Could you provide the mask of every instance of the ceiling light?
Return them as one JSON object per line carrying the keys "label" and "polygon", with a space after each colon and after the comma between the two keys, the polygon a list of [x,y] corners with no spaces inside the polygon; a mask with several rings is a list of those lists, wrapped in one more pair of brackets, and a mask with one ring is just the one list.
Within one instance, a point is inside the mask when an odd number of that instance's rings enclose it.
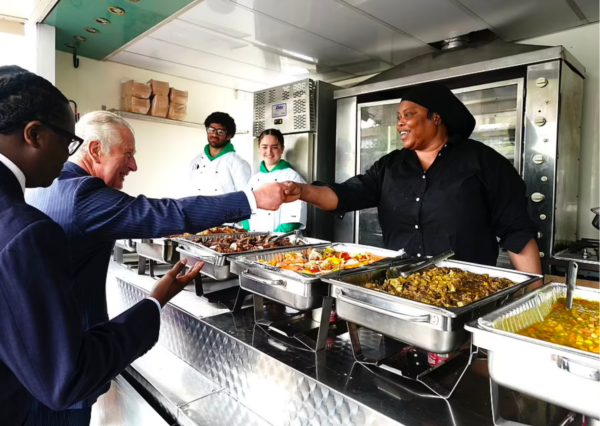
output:
{"label": "ceiling light", "polygon": [[122,8],[114,6],[109,6],[108,9],[109,12],[115,15],[119,15],[120,16],[125,15],[126,11]]}
{"label": "ceiling light", "polygon": [[65,43],[64,45],[68,48],[73,49],[77,49],[77,45],[70,43]]}
{"label": "ceiling light", "polygon": [[91,27],[85,27],[84,30],[89,33],[94,34],[96,34],[100,32],[98,29]]}
{"label": "ceiling light", "polygon": [[76,35],[78,36],[73,36],[74,39],[79,42],[86,42],[87,40],[88,39],[82,36]]}
{"label": "ceiling light", "polygon": [[100,24],[103,25],[107,25],[111,23],[110,20],[100,17],[96,17],[94,20],[95,22]]}

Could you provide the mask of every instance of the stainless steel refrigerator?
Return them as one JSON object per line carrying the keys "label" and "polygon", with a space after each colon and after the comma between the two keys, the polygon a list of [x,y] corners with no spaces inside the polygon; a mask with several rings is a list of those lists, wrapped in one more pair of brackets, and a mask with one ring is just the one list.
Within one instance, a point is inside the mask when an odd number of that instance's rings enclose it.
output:
{"label": "stainless steel refrigerator", "polygon": [[[336,181],[341,182],[368,169],[376,160],[395,149],[402,149],[402,143],[396,131],[396,112],[404,92],[416,84],[431,81],[441,81],[454,91],[476,118],[477,125],[471,138],[489,145],[510,160],[526,183],[531,217],[539,229],[537,240],[545,273],[549,271],[548,258],[576,239],[577,219],[578,168],[584,68],[564,47],[533,46],[508,43],[501,40],[482,39],[466,42],[461,46],[414,58],[354,87],[336,91],[334,95],[337,102],[337,144]],[[382,246],[383,241],[376,208],[345,215],[343,221],[335,221],[335,240]],[[510,267],[510,261],[506,252],[501,252],[498,261],[499,266]]]}
{"label": "stainless steel refrigerator", "polygon": [[[253,172],[258,172],[261,160],[257,147],[258,137],[263,130],[273,128],[280,130],[284,134],[285,144],[284,159],[290,162],[293,168],[309,183],[316,181],[333,182],[335,177],[335,144],[336,104],[333,98],[333,93],[338,87],[324,82],[306,79],[260,91],[254,93],[253,131],[254,139]],[[309,205],[307,225],[305,235],[328,240],[333,240],[333,215]]]}

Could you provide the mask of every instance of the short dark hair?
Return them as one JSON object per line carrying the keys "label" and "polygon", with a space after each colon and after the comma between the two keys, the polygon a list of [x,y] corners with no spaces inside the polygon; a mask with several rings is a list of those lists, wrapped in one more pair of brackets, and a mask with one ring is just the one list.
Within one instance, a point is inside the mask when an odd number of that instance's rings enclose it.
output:
{"label": "short dark hair", "polygon": [[69,105],[69,101],[58,89],[45,79],[35,74],[16,66],[1,66],[0,71],[0,134],[10,134],[28,122],[36,120],[41,120],[49,122],[55,122],[64,118],[64,105]]}
{"label": "short dark hair", "polygon": [[427,115],[427,119],[431,120],[433,117],[435,113],[434,111],[428,110]]}
{"label": "short dark hair", "polygon": [[260,144],[260,142],[264,136],[269,135],[275,136],[283,148],[284,146],[284,137],[280,130],[272,128],[273,129],[267,129],[262,132],[259,136],[258,139],[258,144]]}
{"label": "short dark hair", "polygon": [[222,112],[212,112],[206,119],[204,123],[205,127],[209,127],[213,123],[219,124],[225,127],[227,134],[231,136],[231,137],[235,136],[236,130],[236,125],[234,120],[229,114]]}

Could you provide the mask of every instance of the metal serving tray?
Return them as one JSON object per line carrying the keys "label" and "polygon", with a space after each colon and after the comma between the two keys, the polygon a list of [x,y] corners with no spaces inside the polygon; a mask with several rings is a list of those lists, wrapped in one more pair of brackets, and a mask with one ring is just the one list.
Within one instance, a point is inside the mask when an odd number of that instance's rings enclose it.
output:
{"label": "metal serving tray", "polygon": [[323,277],[324,281],[328,282],[332,285],[331,292],[336,301],[337,313],[340,318],[402,341],[436,353],[450,353],[457,349],[469,339],[470,335],[464,328],[465,324],[473,318],[477,318],[491,311],[502,304],[522,288],[542,278],[542,276],[464,262],[448,260],[440,262],[435,265],[441,267],[454,267],[471,272],[510,279],[518,284],[460,308],[443,308],[369,289],[363,286],[368,282],[384,274],[387,268],[373,268],[367,271],[352,272],[339,277]]}
{"label": "metal serving tray", "polygon": [[[469,324],[464,328],[473,334],[473,344],[488,350],[488,367],[491,378],[498,384],[600,420],[600,355],[515,334],[515,332],[543,319],[550,311],[555,301],[560,297],[566,297],[566,284],[551,283]],[[600,290],[588,288],[577,287],[573,297],[600,302]]]}
{"label": "metal serving tray", "polygon": [[175,264],[180,258],[180,254],[176,251],[177,243],[167,238],[154,238],[150,239],[135,239],[130,241],[135,242],[135,249],[140,256],[160,262],[168,264]]}
{"label": "metal serving tray", "polygon": [[314,248],[322,249],[330,247],[353,254],[368,252],[379,256],[392,257],[397,256],[397,252],[378,248],[353,244],[340,244],[321,243],[305,247],[289,247],[274,249],[268,252],[250,252],[246,254],[231,257],[232,271],[240,277],[240,284],[242,288],[299,310],[315,309],[321,306],[323,296],[329,295],[329,286],[322,281],[323,277],[331,274],[340,275],[347,271],[334,271],[330,274],[318,275],[300,273],[283,269],[259,262],[262,261],[283,260],[286,253],[297,252],[307,255]]}
{"label": "metal serving tray", "polygon": [[[252,236],[275,235],[267,232],[252,232],[250,233],[228,234],[217,234],[202,236],[178,237],[173,239],[180,245],[176,250],[181,254],[183,258],[187,258],[189,262],[204,261],[205,265],[201,271],[205,275],[218,280],[223,280],[231,278],[235,275],[231,273],[229,258],[238,255],[245,253],[253,253],[266,252],[280,249],[276,248],[258,250],[254,250],[250,252],[224,253],[220,253],[201,244],[191,241],[191,239],[199,239],[203,241],[224,236]],[[293,242],[298,238],[306,243],[306,245],[325,243],[325,241],[301,236],[297,237],[293,235],[289,237]],[[297,248],[306,246],[294,246]]]}

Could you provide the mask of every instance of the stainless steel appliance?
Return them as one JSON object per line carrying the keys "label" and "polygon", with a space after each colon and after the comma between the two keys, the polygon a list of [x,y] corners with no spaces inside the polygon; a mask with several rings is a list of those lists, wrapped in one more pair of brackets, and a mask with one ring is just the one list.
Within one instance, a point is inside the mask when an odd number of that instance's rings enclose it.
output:
{"label": "stainless steel appliance", "polygon": [[578,278],[580,278],[599,281],[600,277],[599,239],[590,239],[584,238],[571,243],[568,248],[555,254],[550,261],[551,271],[553,275],[566,275],[567,266],[569,261],[576,261],[579,266],[577,274]]}
{"label": "stainless steel appliance", "polygon": [[[335,103],[332,92],[338,87],[321,81],[305,79],[296,82],[260,91],[254,93],[253,136],[257,138],[264,129],[274,128],[280,130],[285,136],[285,150],[283,156],[302,177],[309,183],[316,180],[330,182],[334,180],[335,156]],[[309,204],[308,209],[308,223],[304,233],[308,236],[329,240],[333,239],[333,216]],[[258,172],[262,160],[256,148],[257,139],[254,139],[254,149],[253,172]]]}
{"label": "stainless steel appliance", "polygon": [[[505,424],[498,413],[498,404],[497,384],[516,390],[596,419],[600,418],[598,399],[600,392],[600,355],[515,334],[515,332],[536,322],[549,313],[557,299],[566,296],[567,289],[565,284],[552,283],[537,290],[498,310],[474,321],[465,328],[473,334],[473,344],[488,350],[488,367],[491,379],[492,391],[492,407],[496,424]],[[574,296],[582,299],[596,301],[600,301],[600,292],[595,289],[577,287]]]}
{"label": "stainless steel appliance", "polygon": [[449,260],[436,263],[440,267],[455,267],[471,272],[510,279],[517,284],[461,308],[443,308],[411,300],[366,288],[365,284],[380,277],[385,278],[387,268],[380,268],[345,274],[341,277],[323,278],[332,285],[331,294],[336,300],[338,316],[347,321],[432,352],[446,354],[456,350],[467,341],[470,336],[463,328],[468,321],[492,310],[522,288],[542,277],[542,276]]}
{"label": "stainless steel appliance", "polygon": [[[332,299],[330,295],[330,286],[323,281],[327,275],[306,274],[291,271],[269,265],[263,262],[278,261],[284,260],[287,253],[298,252],[308,256],[313,249],[323,249],[329,246],[337,251],[348,253],[352,256],[366,252],[388,258],[395,258],[399,253],[379,248],[361,246],[352,244],[326,244],[322,242],[306,247],[288,247],[264,252],[252,252],[231,257],[231,271],[239,276],[240,287],[254,294],[254,314],[256,323],[267,326],[272,330],[288,337],[294,337],[310,349],[316,351],[324,349],[326,344],[332,307]],[[302,312],[298,315],[278,324],[265,320],[263,307],[264,297]],[[308,336],[313,330],[317,330],[315,340]],[[328,275],[344,274],[349,271],[335,271]],[[295,323],[294,327],[290,326]]]}
{"label": "stainless steel appliance", "polygon": [[[335,182],[341,182],[369,168],[377,159],[402,145],[396,131],[396,111],[403,94],[412,86],[423,82],[440,81],[452,89],[476,117],[477,125],[472,138],[491,146],[511,161],[526,183],[532,217],[539,229],[538,240],[544,271],[548,273],[548,258],[576,239],[577,218],[578,168],[583,79],[586,69],[564,48],[514,44],[488,38],[484,32],[469,45],[417,57],[380,74],[352,88],[338,90],[333,94],[337,101],[336,166]],[[382,246],[382,237],[376,210],[372,209],[346,215],[342,221],[335,220],[334,240]],[[507,254],[499,255],[498,266],[511,267]]]}

